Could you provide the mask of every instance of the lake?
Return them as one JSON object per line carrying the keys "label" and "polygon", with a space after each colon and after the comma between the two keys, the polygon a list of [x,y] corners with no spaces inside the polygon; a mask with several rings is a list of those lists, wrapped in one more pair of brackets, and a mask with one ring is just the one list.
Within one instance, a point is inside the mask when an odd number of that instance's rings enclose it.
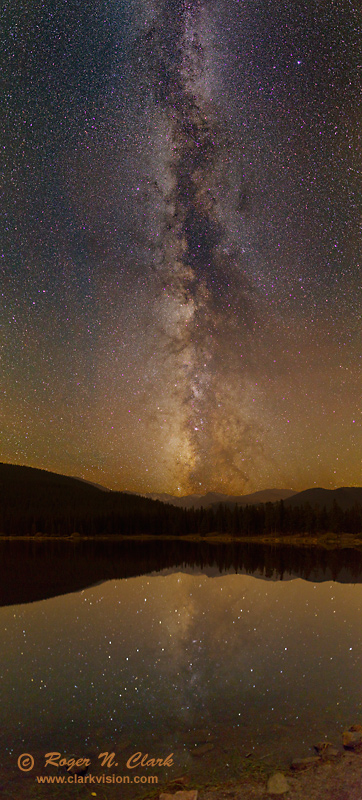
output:
{"label": "lake", "polygon": [[[254,545],[149,540],[117,542],[7,541],[1,543],[1,597],[0,620],[3,642],[0,715],[1,757],[0,786],[5,797],[89,797],[94,788],[77,785],[44,787],[35,785],[35,775],[64,775],[66,770],[50,765],[45,768],[45,753],[59,752],[64,758],[90,758],[92,775],[158,775],[161,783],[183,775],[200,785],[207,780],[218,782],[237,778],[247,766],[289,765],[291,758],[312,755],[312,745],[326,738],[340,746],[342,729],[362,720],[362,558],[355,550],[328,551]],[[167,762],[156,767],[125,766],[134,753]],[[20,771],[16,761],[23,752],[34,756],[34,770]],[[119,797],[119,785],[95,787],[96,797]],[[147,792],[147,785],[123,787],[126,796]],[[114,753],[117,764],[101,766],[101,753]]]}

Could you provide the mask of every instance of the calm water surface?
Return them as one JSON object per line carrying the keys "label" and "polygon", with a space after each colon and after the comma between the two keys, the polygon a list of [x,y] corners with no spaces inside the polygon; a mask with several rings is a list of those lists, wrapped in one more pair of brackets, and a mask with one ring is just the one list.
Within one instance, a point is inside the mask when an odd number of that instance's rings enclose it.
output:
{"label": "calm water surface", "polygon": [[[136,750],[161,759],[173,753],[174,767],[150,771],[164,779],[185,774],[196,780],[225,780],[237,776],[245,757],[271,763],[287,764],[290,758],[311,755],[311,746],[325,737],[339,744],[342,729],[362,719],[362,586],[359,582],[358,554],[339,551],[339,555],[315,556],[295,552],[295,570],[291,550],[244,550],[234,551],[234,566],[225,563],[225,551],[202,550],[203,567],[188,554],[174,557],[181,563],[164,566],[162,570],[128,577],[104,579],[105,568],[134,573],[139,544],[128,559],[116,546],[91,554],[86,549],[63,544],[50,551],[45,543],[24,550],[19,574],[29,570],[18,590],[31,598],[43,575],[41,591],[47,596],[52,584],[47,558],[67,587],[62,595],[0,608],[2,638],[0,726],[1,750],[1,783],[5,798],[19,784],[17,795],[34,783],[34,775],[18,773],[15,762],[22,751],[34,755],[39,774],[45,774],[43,754],[50,751],[92,757],[93,772],[99,771],[98,753],[114,751],[117,755],[116,773],[127,774],[126,761]],[[70,591],[70,577],[77,586],[85,559],[92,571],[97,561],[100,579],[87,588]],[[19,562],[19,542],[13,551],[9,542],[3,550],[2,565],[8,577],[12,557]],[[46,789],[46,797],[58,797],[56,787]],[[341,582],[331,578],[338,562]],[[112,797],[113,789],[102,788],[104,797]],[[297,576],[307,568],[310,580]],[[254,574],[250,574],[252,560],[258,559]]]}

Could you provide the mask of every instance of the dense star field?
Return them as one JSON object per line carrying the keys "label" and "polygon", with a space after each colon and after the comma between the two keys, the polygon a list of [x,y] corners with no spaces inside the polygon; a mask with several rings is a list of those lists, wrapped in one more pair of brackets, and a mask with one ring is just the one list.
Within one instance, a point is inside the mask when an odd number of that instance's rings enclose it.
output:
{"label": "dense star field", "polygon": [[241,494],[274,485],[303,490],[308,486],[361,485],[361,226],[362,10],[350,0],[153,0],[38,0],[4,4],[0,37],[2,60],[2,142],[1,313],[3,349],[1,460],[80,476],[114,488],[140,492],[201,493],[212,490]]}

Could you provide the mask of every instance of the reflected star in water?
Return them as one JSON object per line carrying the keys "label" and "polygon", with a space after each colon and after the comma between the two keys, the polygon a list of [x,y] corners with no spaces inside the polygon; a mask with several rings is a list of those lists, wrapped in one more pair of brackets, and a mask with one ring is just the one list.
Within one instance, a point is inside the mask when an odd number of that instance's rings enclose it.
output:
{"label": "reflected star in water", "polygon": [[360,706],[360,671],[362,647],[359,626],[362,586],[327,582],[315,584],[299,579],[287,581],[265,581],[246,575],[225,575],[218,577],[178,574],[114,581],[76,593],[12,609],[4,606],[0,611],[5,632],[3,668],[3,729],[11,746],[27,744],[31,752],[33,721],[37,717],[37,748],[54,738],[68,750],[81,741],[104,750],[106,742],[129,741],[131,747],[143,748],[155,741],[177,751],[179,761],[188,757],[184,750],[184,735],[190,729],[209,729],[216,747],[226,731],[229,739],[238,743],[239,750],[249,742],[268,743],[278,725],[286,752],[291,745],[289,724],[293,724],[293,748],[314,730],[344,724]]}

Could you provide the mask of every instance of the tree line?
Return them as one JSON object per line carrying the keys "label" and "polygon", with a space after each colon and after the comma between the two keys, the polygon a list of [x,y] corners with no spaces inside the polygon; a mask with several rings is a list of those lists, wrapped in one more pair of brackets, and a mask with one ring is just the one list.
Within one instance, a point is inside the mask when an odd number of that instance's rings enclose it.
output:
{"label": "tree line", "polygon": [[345,533],[358,534],[362,532],[362,507],[357,505],[344,511],[335,503],[330,509],[309,506],[291,507],[282,502],[250,505],[221,504],[205,508],[185,509],[139,496],[120,492],[104,492],[92,486],[78,482],[69,483],[69,478],[56,483],[18,482],[3,487],[0,496],[0,535],[25,536],[40,534],[51,536],[69,536],[76,533],[82,536],[103,536],[143,534],[181,536],[193,534],[204,535],[212,533],[228,534],[232,536],[255,536],[288,534]]}

